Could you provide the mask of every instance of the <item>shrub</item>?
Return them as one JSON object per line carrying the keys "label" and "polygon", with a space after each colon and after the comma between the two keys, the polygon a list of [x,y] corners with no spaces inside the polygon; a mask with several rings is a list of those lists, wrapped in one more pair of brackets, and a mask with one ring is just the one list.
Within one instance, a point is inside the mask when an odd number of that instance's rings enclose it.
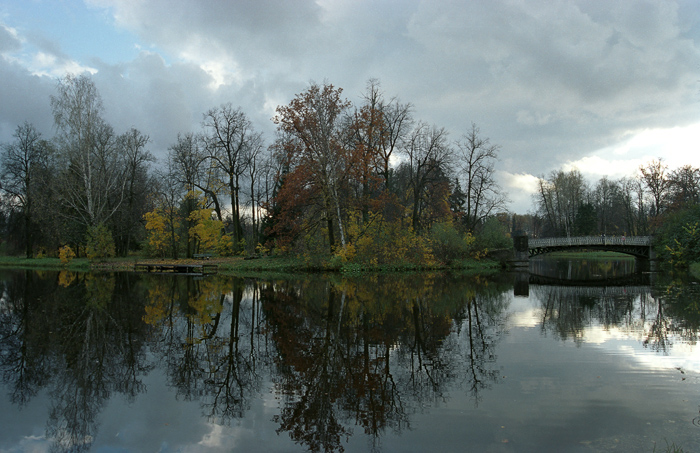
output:
{"label": "shrub", "polygon": [[220,236],[218,243],[216,247],[216,251],[219,256],[233,256],[235,252],[234,251],[232,236],[228,234],[224,234]]}
{"label": "shrub", "polygon": [[700,261],[700,206],[694,206],[689,208],[671,213],[664,218],[662,225],[657,233],[657,251],[660,259],[677,267],[686,267],[690,263],[696,261]]}
{"label": "shrub", "polygon": [[476,241],[479,247],[483,249],[510,249],[514,246],[512,240],[505,226],[495,217],[489,217],[483,224],[476,235]]}
{"label": "shrub", "polygon": [[451,221],[433,224],[429,235],[429,239],[433,255],[443,263],[447,263],[453,260],[466,258],[470,252],[470,245],[474,242],[471,235],[463,236],[458,232]]}
{"label": "shrub", "polygon": [[59,256],[61,263],[65,266],[69,264],[76,257],[75,253],[69,245],[65,245],[59,249]]}
{"label": "shrub", "polygon": [[97,260],[102,260],[115,255],[115,248],[112,235],[108,228],[103,224],[88,228],[86,251],[86,256],[90,261]]}

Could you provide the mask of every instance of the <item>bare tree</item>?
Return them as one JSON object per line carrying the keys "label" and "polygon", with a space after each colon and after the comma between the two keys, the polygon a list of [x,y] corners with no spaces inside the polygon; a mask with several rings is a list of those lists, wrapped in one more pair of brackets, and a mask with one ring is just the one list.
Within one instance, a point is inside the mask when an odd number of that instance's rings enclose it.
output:
{"label": "bare tree", "polygon": [[69,215],[86,227],[96,226],[107,221],[119,207],[122,200],[125,181],[122,171],[123,163],[115,145],[114,131],[101,117],[103,109],[101,98],[92,80],[84,75],[76,76],[68,75],[59,81],[57,88],[58,94],[50,97],[55,124],[58,131],[57,138],[61,155],[63,175],[63,200],[67,206]]}
{"label": "bare tree", "polygon": [[22,212],[25,243],[26,258],[33,257],[35,203],[35,199],[40,196],[40,189],[48,185],[48,173],[51,150],[49,143],[41,139],[41,135],[32,124],[27,122],[17,127],[13,135],[15,142],[2,146],[2,154],[0,158],[0,187],[4,193],[8,195],[9,204]]}
{"label": "bare tree", "polygon": [[430,127],[425,123],[419,122],[409,136],[403,151],[407,160],[407,164],[410,174],[409,179],[412,195],[412,226],[418,232],[421,227],[421,213],[425,206],[428,183],[438,176],[444,176],[453,158],[453,149],[448,145],[446,129],[435,126]]}
{"label": "bare tree", "polygon": [[381,104],[382,119],[381,144],[380,149],[381,163],[380,172],[383,176],[387,190],[392,190],[391,171],[391,159],[396,156],[394,153],[404,145],[414,124],[414,120],[412,115],[413,107],[410,103],[406,104],[400,103],[398,99],[393,98],[387,103]]}
{"label": "bare tree", "polygon": [[125,200],[120,211],[114,216],[120,218],[114,219],[117,251],[124,256],[129,250],[143,215],[146,211],[146,204],[151,189],[150,184],[149,165],[155,162],[155,158],[146,148],[150,140],[149,136],[143,134],[135,128],[131,129],[117,138],[117,146],[125,164],[124,175],[126,180],[125,195]]}
{"label": "bare tree", "polygon": [[[264,151],[262,137],[248,151],[246,156],[248,173],[249,187],[250,192],[249,195],[253,236],[254,241],[253,246],[257,245],[260,233],[260,210],[261,202],[259,192],[264,192],[265,190],[258,190],[260,183],[261,175],[264,179],[265,174],[264,166],[265,164],[263,152]],[[261,167],[264,167],[261,174]]]}
{"label": "bare tree", "polygon": [[544,234],[570,236],[574,231],[574,225],[578,210],[581,204],[588,201],[588,187],[580,171],[574,169],[567,173],[561,170],[553,172],[547,180],[540,178],[536,202],[540,214],[544,216],[547,225]]}
{"label": "bare tree", "polygon": [[666,206],[668,199],[670,185],[670,181],[667,174],[668,166],[664,164],[661,158],[650,162],[645,165],[640,166],[640,170],[643,182],[650,193],[653,200],[651,216],[656,217],[662,213]]}
{"label": "bare tree", "polygon": [[472,232],[485,219],[499,209],[505,209],[508,199],[498,184],[495,179],[495,163],[498,158],[499,146],[491,144],[488,138],[481,137],[479,128],[472,122],[471,129],[457,142],[458,156],[458,164],[464,188],[465,199],[464,204],[465,211],[464,216],[464,223],[467,230]]}
{"label": "bare tree", "polygon": [[241,222],[241,202],[240,197],[241,179],[250,163],[250,156],[258,152],[262,145],[262,135],[254,130],[251,122],[240,108],[235,108],[229,103],[212,109],[204,114],[203,125],[205,129],[204,139],[207,152],[207,158],[211,160],[213,166],[219,169],[226,179],[225,183],[230,196],[232,219],[235,245],[237,246],[243,237],[243,232]]}
{"label": "bare tree", "polygon": [[209,206],[213,205],[214,211],[218,219],[223,221],[223,215],[219,195],[221,191],[221,178],[218,173],[218,168],[210,165],[205,150],[205,146],[201,137],[192,133],[178,134],[176,143],[170,147],[169,152],[177,182],[183,186],[186,194],[197,189],[204,193]]}

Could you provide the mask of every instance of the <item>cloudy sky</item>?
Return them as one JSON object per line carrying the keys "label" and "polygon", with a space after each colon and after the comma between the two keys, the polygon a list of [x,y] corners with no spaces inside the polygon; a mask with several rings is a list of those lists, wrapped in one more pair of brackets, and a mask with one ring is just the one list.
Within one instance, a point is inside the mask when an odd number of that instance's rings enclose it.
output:
{"label": "cloudy sky", "polygon": [[671,169],[687,164],[700,167],[700,2],[696,0],[430,0],[231,0],[4,0],[0,5],[0,142],[8,142],[17,125],[29,120],[47,137],[54,135],[49,100],[59,78],[68,73],[90,72],[103,98],[106,118],[120,133],[133,126],[151,137],[150,151],[163,157],[179,132],[198,131],[204,111],[226,102],[242,108],[271,143],[275,127],[270,120],[277,106],[286,104],[312,81],[340,86],[349,100],[358,104],[369,78],[378,78],[385,95],[414,104],[415,118],[446,128],[457,141],[474,122],[491,142],[500,146],[499,179],[512,200],[511,210],[521,214],[532,210],[531,193],[535,177],[576,166],[593,182],[604,176],[615,178],[632,175],[640,165],[660,156]]}

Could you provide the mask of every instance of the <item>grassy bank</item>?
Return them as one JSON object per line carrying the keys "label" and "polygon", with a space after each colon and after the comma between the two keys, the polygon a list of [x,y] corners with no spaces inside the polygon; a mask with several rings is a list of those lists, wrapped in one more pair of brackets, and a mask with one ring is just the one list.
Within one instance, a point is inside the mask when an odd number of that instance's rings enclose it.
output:
{"label": "grassy bank", "polygon": [[626,254],[613,252],[599,251],[592,252],[580,251],[575,252],[553,252],[542,256],[556,258],[564,258],[595,259],[613,259],[617,260],[624,259],[634,259],[634,256]]}
{"label": "grassy bank", "polygon": [[75,258],[67,265],[63,265],[58,258],[37,258],[29,259],[20,257],[0,256],[0,267],[16,269],[57,270],[66,269],[76,271],[105,270],[116,271],[133,271],[136,263],[188,264],[197,263],[216,264],[220,273],[247,276],[276,273],[321,272],[355,273],[374,272],[409,272],[439,270],[452,270],[470,272],[479,272],[494,271],[500,268],[499,263],[489,260],[471,260],[455,261],[449,265],[425,266],[401,263],[386,265],[369,266],[351,263],[333,264],[329,261],[318,260],[312,261],[291,257],[263,257],[255,259],[245,259],[241,257],[216,257],[206,261],[190,259],[168,260],[150,259],[134,256],[123,258],[112,258],[99,262],[90,262],[85,258]]}

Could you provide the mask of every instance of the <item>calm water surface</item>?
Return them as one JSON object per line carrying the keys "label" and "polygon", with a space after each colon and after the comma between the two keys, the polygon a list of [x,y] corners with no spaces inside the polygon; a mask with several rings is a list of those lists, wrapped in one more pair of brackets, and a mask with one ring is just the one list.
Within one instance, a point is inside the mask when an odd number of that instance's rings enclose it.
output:
{"label": "calm water surface", "polygon": [[490,277],[421,274],[354,278],[314,276],[279,280],[116,274],[10,272],[0,273],[0,451],[197,452],[239,451],[454,452],[531,452],[664,451],[671,443],[687,451],[700,451],[700,353],[696,345],[700,328],[700,293],[694,281],[635,272],[634,261],[549,261],[532,262],[530,274],[503,274]]}

